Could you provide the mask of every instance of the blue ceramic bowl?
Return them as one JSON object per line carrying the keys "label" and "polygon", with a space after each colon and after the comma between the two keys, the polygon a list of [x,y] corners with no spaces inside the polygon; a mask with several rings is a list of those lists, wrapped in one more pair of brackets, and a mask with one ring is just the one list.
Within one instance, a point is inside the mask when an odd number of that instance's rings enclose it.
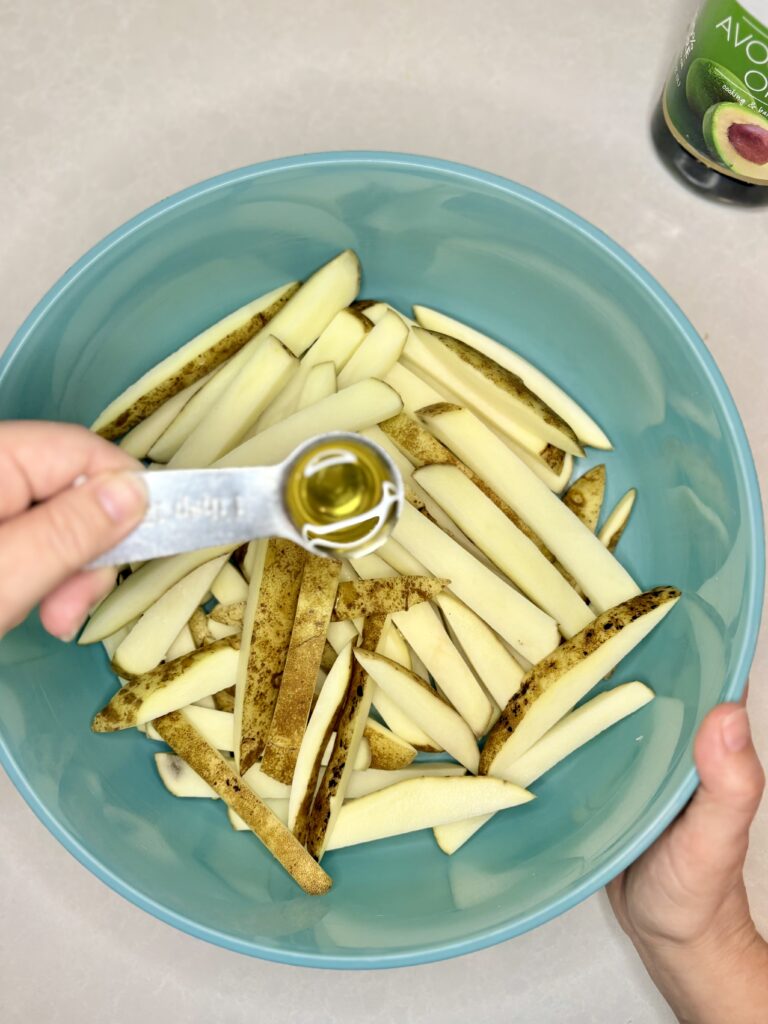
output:
{"label": "blue ceramic bowl", "polygon": [[673,582],[686,594],[671,616],[617,671],[610,683],[639,678],[653,685],[659,699],[565,762],[534,786],[536,802],[498,816],[452,859],[443,855],[427,832],[333,853],[325,861],[335,888],[324,898],[305,897],[252,836],[232,833],[220,803],[173,800],[158,781],[151,756],[156,747],[136,732],[97,737],[88,729],[92,715],[115,690],[102,647],[83,649],[52,641],[32,619],[0,643],[0,757],[16,786],[45,825],[90,870],[139,906],[194,935],[238,951],[288,963],[338,967],[379,967],[432,961],[494,944],[552,918],[597,890],[642,852],[682,808],[695,786],[690,747],[699,721],[715,703],[742,693],[755,642],[763,587],[763,543],[758,489],[746,437],[726,386],[698,335],[661,287],[618,246],[570,212],[525,188],[470,168],[422,158],[372,153],[341,153],[282,160],[240,170],[181,192],[127,223],[79,261],[31,313],[0,365],[0,409],[3,417],[40,417],[88,423],[114,394],[190,336],[253,296],[310,271],[345,246],[357,250],[364,266],[363,295],[388,300],[406,311],[413,300],[444,309],[508,342],[580,398],[612,437],[616,450],[608,454],[608,506],[633,484],[640,492],[633,520],[620,548],[621,558],[644,587]]}

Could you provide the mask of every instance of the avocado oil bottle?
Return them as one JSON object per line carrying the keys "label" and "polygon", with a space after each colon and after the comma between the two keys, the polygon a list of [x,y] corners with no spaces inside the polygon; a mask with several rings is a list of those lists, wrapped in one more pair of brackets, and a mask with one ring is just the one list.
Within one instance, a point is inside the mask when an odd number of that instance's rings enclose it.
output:
{"label": "avocado oil bottle", "polygon": [[693,189],[722,201],[747,205],[768,204],[768,0],[746,0],[747,8],[735,0],[704,0],[690,25],[682,50],[676,57],[652,121],[652,135],[657,151],[668,168]]}

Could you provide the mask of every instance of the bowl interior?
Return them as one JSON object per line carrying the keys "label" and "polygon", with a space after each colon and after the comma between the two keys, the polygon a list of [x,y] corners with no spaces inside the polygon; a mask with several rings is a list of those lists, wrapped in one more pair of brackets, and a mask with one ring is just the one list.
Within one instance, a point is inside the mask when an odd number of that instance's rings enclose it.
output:
{"label": "bowl interior", "polygon": [[0,408],[3,417],[45,417],[89,423],[108,400],[151,364],[231,309],[285,280],[306,274],[343,247],[356,248],[364,266],[363,296],[386,299],[406,311],[414,300],[443,309],[509,343],[581,399],[614,440],[615,451],[588,458],[608,463],[607,508],[631,485],[640,491],[633,519],[618,552],[643,587],[670,582],[684,589],[684,599],[659,630],[622,664],[610,682],[644,679],[660,699],[565,762],[534,786],[534,803],[498,816],[452,859],[439,852],[430,833],[422,833],[330,854],[326,861],[335,888],[323,899],[305,897],[249,834],[232,833],[220,802],[173,800],[158,781],[151,756],[158,747],[137,733],[93,736],[88,722],[115,688],[101,647],[81,649],[51,640],[33,618],[0,643],[0,744],[7,769],[38,815],[84,863],[125,895],[166,920],[235,949],[289,962],[355,967],[420,962],[487,945],[547,919],[593,891],[643,849],[688,797],[694,782],[689,747],[698,722],[718,699],[740,693],[751,656],[762,590],[762,545],[757,494],[749,451],[726,388],[689,325],[658,286],[611,242],[562,209],[519,187],[464,169],[419,159],[353,155],[285,161],[235,173],[167,201],[122,229],[80,262],[31,315],[0,369]]}

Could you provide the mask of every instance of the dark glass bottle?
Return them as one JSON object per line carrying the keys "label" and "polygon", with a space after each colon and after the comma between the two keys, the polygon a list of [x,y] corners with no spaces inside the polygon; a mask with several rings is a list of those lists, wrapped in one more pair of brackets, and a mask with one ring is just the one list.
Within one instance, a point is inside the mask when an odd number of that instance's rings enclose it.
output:
{"label": "dark glass bottle", "polygon": [[652,119],[651,132],[656,151],[670,171],[689,188],[711,199],[748,206],[768,205],[768,0],[744,0],[748,9],[736,0],[704,0],[690,25],[683,45],[676,58]]}

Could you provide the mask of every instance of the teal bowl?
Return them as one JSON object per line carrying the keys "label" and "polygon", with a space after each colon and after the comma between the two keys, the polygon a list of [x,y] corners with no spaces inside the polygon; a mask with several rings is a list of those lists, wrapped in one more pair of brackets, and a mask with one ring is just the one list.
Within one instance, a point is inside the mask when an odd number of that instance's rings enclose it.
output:
{"label": "teal bowl", "polygon": [[237,951],[287,963],[326,967],[365,968],[415,964],[457,955],[508,939],[561,913],[600,888],[640,854],[681,810],[696,785],[690,747],[698,724],[713,704],[742,694],[755,642],[762,598],[764,554],[758,486],[745,434],[727,388],[701,340],[665,291],[616,244],[569,211],[518,185],[473,169],[423,158],[375,153],[338,153],[287,159],[238,170],[170,197],[120,228],[80,260],[29,315],[0,364],[0,414],[90,423],[108,399],[179,344],[252,296],[310,271],[342,248],[354,247],[364,264],[363,295],[387,300],[405,310],[415,301],[444,309],[507,342],[580,398],[614,440],[615,451],[606,454],[609,506],[631,485],[640,491],[633,519],[619,549],[622,559],[644,588],[668,582],[683,588],[685,598],[652,636],[620,666],[610,683],[639,678],[655,689],[659,699],[557,767],[533,787],[538,800],[497,817],[452,858],[444,856],[428,831],[332,853],[324,862],[335,881],[325,898],[305,897],[252,836],[232,833],[220,802],[173,800],[161,786],[150,755],[157,748],[138,733],[93,736],[89,720],[115,689],[102,648],[67,647],[46,636],[33,618],[0,642],[0,757],[13,782],[47,828],[91,871],[140,907],[189,933]]}

